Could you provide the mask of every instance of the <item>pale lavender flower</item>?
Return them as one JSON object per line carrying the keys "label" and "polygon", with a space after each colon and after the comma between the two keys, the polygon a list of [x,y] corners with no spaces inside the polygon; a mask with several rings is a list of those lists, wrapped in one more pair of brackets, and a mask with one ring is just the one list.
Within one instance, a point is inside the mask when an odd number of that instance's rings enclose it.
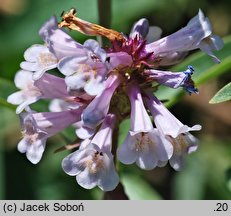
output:
{"label": "pale lavender flower", "polygon": [[24,108],[42,98],[50,99],[57,98],[67,99],[71,100],[73,98],[68,95],[66,88],[67,88],[64,80],[65,79],[54,76],[55,75],[46,74],[38,80],[34,81],[32,77],[33,77],[33,73],[28,71],[21,70],[16,74],[14,82],[17,88],[21,89],[21,90],[14,93],[9,96],[8,97],[7,101],[12,104],[17,105],[19,105],[16,110],[17,115],[18,114],[23,111]]}
{"label": "pale lavender flower", "polygon": [[[8,102],[19,105],[15,112],[19,113],[24,109],[30,112],[21,114],[23,133],[24,137],[18,145],[19,152],[26,153],[28,159],[35,164],[39,162],[44,151],[47,139],[71,125],[75,127],[78,138],[82,139],[79,149],[63,159],[62,166],[65,172],[70,175],[75,176],[79,185],[85,188],[90,189],[97,186],[105,191],[114,190],[120,181],[113,162],[112,147],[112,136],[115,119],[119,122],[130,113],[131,123],[130,129],[123,144],[117,148],[118,159],[125,164],[131,164],[136,163],[140,168],[148,170],[166,165],[168,161],[175,170],[179,170],[183,167],[186,155],[197,150],[197,139],[188,132],[201,129],[200,125],[189,127],[183,124],[171,114],[153,94],[154,89],[151,81],[173,88],[183,87],[189,94],[198,92],[193,83],[192,76],[194,70],[192,66],[182,72],[160,71],[158,67],[177,63],[185,57],[188,51],[198,48],[210,55],[217,63],[219,60],[212,51],[221,49],[223,42],[218,36],[212,34],[212,29],[209,21],[200,10],[198,15],[189,21],[188,25],[171,35],[160,39],[162,31],[157,27],[150,27],[147,19],[141,19],[135,23],[129,36],[83,20],[75,16],[75,12],[72,9],[69,13],[62,15],[62,21],[58,24],[54,16],[44,24],[39,33],[46,45],[34,45],[25,51],[25,61],[20,64],[23,69],[15,75],[15,85],[21,90],[8,96]],[[111,43],[107,48],[103,49],[97,41],[91,39],[82,44],[75,41],[59,27],[67,27],[85,34],[95,36],[103,36],[109,39]],[[51,99],[50,112],[40,113],[31,112],[29,106],[40,99]],[[62,74],[63,79],[44,72],[56,67]],[[156,128],[154,128],[146,107],[152,114]]]}
{"label": "pale lavender flower", "polygon": [[188,66],[188,69],[185,71],[181,72],[177,72],[165,71],[155,70],[149,69],[144,71],[144,74],[148,76],[148,80],[158,82],[158,83],[172,88],[176,88],[183,87],[189,94],[194,93],[198,93],[198,89],[196,88],[195,88],[193,80],[191,78],[192,73],[193,75],[194,70],[192,66]]}
{"label": "pale lavender flower", "polygon": [[24,57],[26,61],[23,61],[20,65],[20,67],[24,70],[30,71],[34,72],[33,77],[34,80],[36,80],[42,77],[42,76],[46,71],[51,69],[56,68],[58,60],[49,50],[45,45],[40,45],[37,44],[33,45],[25,51],[24,56]]}
{"label": "pale lavender flower", "polygon": [[112,130],[115,119],[114,120],[115,116],[109,114],[105,119],[98,133],[94,137],[91,141],[87,140],[80,149],[64,158],[62,162],[62,166],[64,170],[67,174],[72,176],[76,176],[77,183],[81,186],[87,189],[91,189],[97,186],[104,191],[110,191],[115,189],[119,182],[119,178],[116,172],[115,167],[113,161],[113,155],[111,154],[112,138]]}
{"label": "pale lavender flower", "polygon": [[17,115],[18,114],[23,111],[24,108],[40,99],[42,95],[40,90],[36,87],[35,88],[34,82],[32,78],[33,73],[32,72],[20,70],[20,72],[19,70],[15,76],[14,81],[14,82],[17,88],[22,89],[8,96],[7,101],[7,102],[15,105],[19,105],[16,110]]}
{"label": "pale lavender flower", "polygon": [[26,153],[27,158],[31,163],[36,164],[41,160],[43,153],[45,149],[46,143],[47,138],[48,138],[61,131],[72,124],[80,120],[82,109],[81,109],[59,112],[55,112],[51,113],[47,112],[43,113],[36,113],[31,111],[24,113],[20,114],[21,120],[23,138],[18,144],[18,150],[22,153]]}
{"label": "pale lavender flower", "polygon": [[53,16],[43,25],[39,32],[39,34],[42,38],[48,47],[49,51],[55,55],[57,59],[61,59],[68,56],[79,56],[86,55],[86,51],[83,46],[83,45],[77,42],[70,36],[68,34],[58,27],[57,19]]}
{"label": "pale lavender flower", "polygon": [[40,30],[40,34],[46,43],[45,45],[41,45],[37,44],[33,45],[26,50],[24,54],[25,61],[23,61],[20,65],[23,70],[34,72],[33,77],[34,80],[37,80],[41,78],[45,72],[49,70],[57,67],[57,64],[61,58],[69,56],[77,56],[86,55],[86,51],[85,51],[83,46],[75,41],[67,34],[65,32],[58,28],[58,24],[56,18],[52,17],[49,21],[45,23],[43,27]]}
{"label": "pale lavender flower", "polygon": [[145,101],[154,119],[155,124],[160,133],[164,135],[172,144],[174,149],[173,154],[170,160],[170,164],[175,170],[179,170],[183,167],[185,155],[190,153],[197,150],[197,142],[196,138],[189,133],[189,131],[196,131],[201,129],[201,125],[195,125],[192,127],[188,127],[187,125],[183,125],[175,116],[171,114],[165,106],[151,93],[146,93]]}
{"label": "pale lavender flower", "polygon": [[94,128],[100,124],[103,121],[109,110],[110,102],[113,95],[116,89],[120,83],[121,82],[120,77],[118,74],[113,74],[109,76],[109,77],[106,81],[105,88],[103,92],[99,95],[96,96],[89,104],[83,112],[82,117],[83,122],[85,126],[90,128]]}
{"label": "pale lavender flower", "polygon": [[127,164],[131,164],[135,162],[140,168],[148,170],[155,168],[158,164],[158,161],[166,161],[172,156],[173,150],[171,143],[167,140],[162,137],[158,132],[158,130],[153,128],[151,121],[144,106],[139,88],[134,84],[128,89],[128,93],[131,104],[131,127],[129,132],[124,142],[118,149],[117,154],[118,158],[122,163]]}
{"label": "pale lavender flower", "polygon": [[66,76],[65,80],[68,87],[68,91],[69,91],[71,95],[73,91],[76,96],[76,94],[81,95],[85,93],[85,92],[89,95],[94,96],[99,94],[103,91],[104,87],[104,83],[108,70],[107,65],[105,61],[107,56],[105,51],[100,47],[98,42],[94,40],[90,39],[83,44],[83,46],[86,51],[86,55],[76,56],[69,56],[64,58],[60,61],[58,65],[58,70]]}
{"label": "pale lavender flower", "polygon": [[187,25],[187,26],[172,34],[152,43],[146,45],[147,52],[154,52],[155,57],[156,61],[158,61],[160,65],[162,60],[167,56],[171,55],[176,52],[183,52],[196,49],[200,49],[210,55],[217,64],[221,61],[211,52],[214,50],[220,50],[223,46],[223,42],[220,37],[212,34],[212,29],[211,24],[208,18],[204,16],[203,12],[200,9],[198,15],[191,19]]}

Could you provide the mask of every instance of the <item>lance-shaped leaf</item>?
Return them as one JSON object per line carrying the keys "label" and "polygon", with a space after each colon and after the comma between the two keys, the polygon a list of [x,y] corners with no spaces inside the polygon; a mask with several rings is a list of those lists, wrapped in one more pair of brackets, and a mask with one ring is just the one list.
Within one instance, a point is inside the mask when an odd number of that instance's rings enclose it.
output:
{"label": "lance-shaped leaf", "polygon": [[213,98],[209,101],[209,103],[214,104],[224,102],[230,100],[231,100],[231,82],[225,86],[217,92]]}

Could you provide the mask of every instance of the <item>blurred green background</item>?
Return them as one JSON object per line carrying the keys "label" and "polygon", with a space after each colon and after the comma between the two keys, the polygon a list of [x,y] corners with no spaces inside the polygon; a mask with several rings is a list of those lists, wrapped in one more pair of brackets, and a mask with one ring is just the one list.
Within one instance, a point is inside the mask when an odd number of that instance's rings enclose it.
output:
{"label": "blurred green background", "polygon": [[[196,68],[195,79],[199,86],[200,94],[191,96],[182,96],[182,92],[175,90],[163,89],[158,93],[161,99],[170,99],[171,110],[183,123],[191,125],[199,123],[203,127],[202,131],[194,133],[200,140],[200,145],[198,151],[187,158],[187,164],[183,172],[175,172],[169,165],[164,168],[158,168],[151,171],[143,171],[134,166],[124,166],[120,164],[122,182],[130,199],[231,199],[231,103],[227,102],[212,106],[208,102],[219,89],[231,80],[231,40],[228,36],[231,32],[231,0],[203,0],[197,1],[184,0],[112,0],[112,28],[128,34],[133,23],[140,18],[145,17],[149,19],[151,25],[156,25],[162,27],[164,36],[174,32],[185,25],[197,12],[200,7],[210,19],[215,33],[225,38],[226,44],[224,49],[217,54],[223,62],[217,66],[205,55],[195,53],[179,66],[174,67],[175,70],[185,69],[186,64],[191,64]],[[0,199],[102,199],[103,193],[98,189],[86,190],[78,186],[74,178],[67,175],[62,171],[61,164],[62,158],[70,152],[63,152],[54,154],[54,150],[67,143],[63,136],[57,135],[48,140],[47,149],[41,162],[36,166],[28,162],[25,156],[19,153],[16,148],[21,136],[18,118],[13,110],[0,104]],[[20,62],[23,61],[23,53],[31,44],[43,43],[37,32],[43,23],[53,15],[59,17],[62,11],[75,7],[80,18],[93,22],[98,23],[97,4],[96,0],[4,0],[0,0],[0,97],[6,99],[8,95],[16,90],[13,84],[13,78],[19,67]],[[120,127],[120,143],[124,138],[129,126],[126,120]],[[87,38],[76,32],[70,34],[78,41],[82,42]],[[73,131],[70,129],[64,132],[70,141],[74,140],[75,136]],[[39,110],[46,110],[46,103],[40,102],[34,107]]]}

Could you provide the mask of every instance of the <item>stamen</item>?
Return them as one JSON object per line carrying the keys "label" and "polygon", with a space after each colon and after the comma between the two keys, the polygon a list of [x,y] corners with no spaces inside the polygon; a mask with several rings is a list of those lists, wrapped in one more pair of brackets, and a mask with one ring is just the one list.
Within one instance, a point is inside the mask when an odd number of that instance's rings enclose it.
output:
{"label": "stamen", "polygon": [[173,138],[170,136],[168,136],[169,141],[171,142],[174,148],[174,152],[177,154],[182,154],[188,147],[188,143],[186,141],[185,136],[184,136],[181,134],[175,138]]}
{"label": "stamen", "polygon": [[48,53],[41,53],[38,57],[38,63],[43,66],[48,66],[52,64],[54,64],[58,62],[57,59],[52,56],[52,54]]}
{"label": "stamen", "polygon": [[140,151],[149,150],[151,145],[152,145],[155,143],[149,138],[148,133],[145,133],[143,132],[139,134],[136,138],[135,149],[136,151]]}
{"label": "stamen", "polygon": [[198,94],[199,93],[198,89],[194,86],[194,83],[192,79],[191,81],[191,76],[195,70],[194,70],[193,66],[189,65],[187,70],[183,72],[186,75],[182,81],[180,85],[184,86],[183,87],[189,94],[190,96],[193,92],[194,93]]}
{"label": "stamen", "polygon": [[125,74],[125,77],[129,80],[131,78],[129,73],[127,71]]}

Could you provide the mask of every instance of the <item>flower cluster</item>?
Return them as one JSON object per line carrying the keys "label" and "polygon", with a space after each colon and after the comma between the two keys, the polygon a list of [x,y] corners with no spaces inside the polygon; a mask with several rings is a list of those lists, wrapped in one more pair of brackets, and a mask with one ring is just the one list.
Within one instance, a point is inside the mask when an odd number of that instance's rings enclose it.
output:
{"label": "flower cluster", "polygon": [[[17,105],[16,113],[20,115],[23,138],[18,144],[18,149],[21,153],[25,153],[29,161],[36,164],[41,160],[48,138],[72,125],[76,128],[76,135],[82,140],[78,149],[63,159],[62,164],[63,169],[68,175],[75,176],[78,184],[85,188],[90,189],[96,186],[105,191],[113,190],[119,184],[119,178],[114,163],[115,151],[112,152],[112,143],[113,129],[130,113],[130,129],[123,144],[117,148],[116,157],[121,163],[130,164],[136,163],[141,169],[150,170],[156,167],[164,167],[168,161],[175,170],[182,170],[186,155],[197,150],[197,139],[189,132],[202,129],[200,125],[189,127],[183,124],[166,109],[161,101],[156,98],[153,93],[155,89],[153,83],[167,86],[171,88],[177,88],[181,87],[190,94],[198,92],[191,78],[194,71],[192,66],[181,72],[175,72],[158,70],[158,66],[166,66],[175,64],[184,58],[189,50],[200,49],[208,54],[217,64],[220,60],[213,54],[213,50],[218,50],[222,48],[224,42],[217,36],[212,34],[211,24],[201,11],[182,29],[166,37],[159,39],[161,31],[158,27],[150,27],[147,19],[141,19],[134,24],[129,36],[77,18],[72,10],[62,16],[62,20],[59,24],[54,16],[44,24],[39,33],[45,43],[42,45],[36,44],[27,49],[24,54],[25,61],[21,62],[21,70],[15,75],[15,84],[20,90],[8,96],[8,102]],[[72,39],[61,27],[66,27],[88,35],[99,35],[108,38],[111,45],[103,49],[96,40],[90,39],[81,44]],[[34,103],[41,99],[51,99],[50,112],[36,112],[30,109],[30,104]],[[46,72],[55,68],[62,74],[56,76]],[[154,124],[152,123],[149,113],[153,116]]]}

